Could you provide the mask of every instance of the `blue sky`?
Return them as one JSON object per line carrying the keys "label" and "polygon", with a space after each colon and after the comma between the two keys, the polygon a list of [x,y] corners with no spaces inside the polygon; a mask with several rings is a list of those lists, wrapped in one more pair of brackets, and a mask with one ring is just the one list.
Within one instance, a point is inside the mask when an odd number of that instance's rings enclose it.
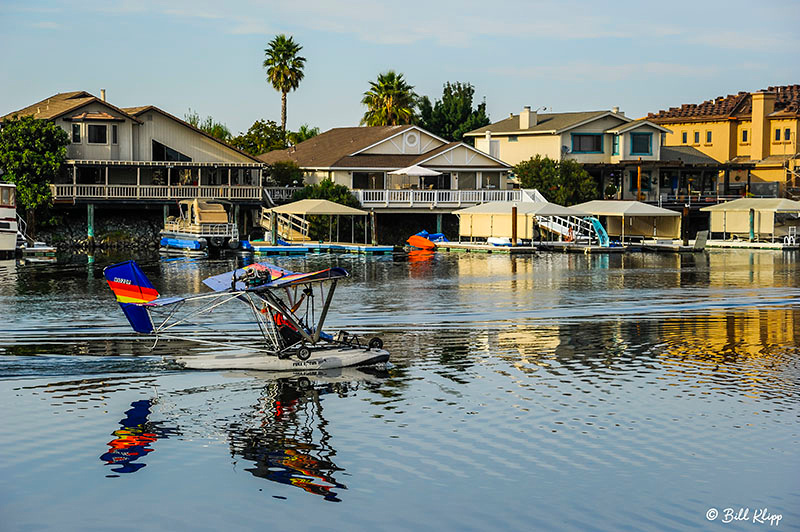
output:
{"label": "blue sky", "polygon": [[262,118],[280,121],[280,95],[266,83],[262,63],[266,43],[278,32],[295,36],[307,61],[303,83],[288,99],[288,125],[292,130],[305,123],[322,128],[357,125],[362,115],[361,95],[379,72],[392,69],[402,72],[418,93],[440,98],[442,85],[449,80],[473,83],[478,98],[485,98],[493,122],[528,105],[560,111],[607,109],[617,105],[630,117],[745,90],[800,83],[800,32],[800,3],[796,1],[727,1],[615,2],[482,0],[389,2],[358,0],[338,3],[324,0],[264,1],[153,0],[61,2],[0,0],[0,115],[15,110],[59,92],[84,89],[99,96],[100,88],[107,89],[109,102],[121,106],[153,104],[182,118],[190,108],[226,124],[236,134]]}

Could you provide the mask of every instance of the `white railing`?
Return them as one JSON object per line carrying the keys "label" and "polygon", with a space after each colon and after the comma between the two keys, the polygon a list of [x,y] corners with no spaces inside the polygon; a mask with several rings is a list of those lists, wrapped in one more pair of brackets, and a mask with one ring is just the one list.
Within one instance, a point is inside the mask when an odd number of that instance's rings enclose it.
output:
{"label": "white railing", "polygon": [[53,184],[51,188],[54,200],[97,199],[190,199],[199,198],[206,199],[261,200],[261,187],[245,186],[230,186],[226,185],[210,186],[170,186],[148,185],[128,185],[76,184]]}
{"label": "white railing", "polygon": [[353,194],[364,208],[399,208],[418,207],[422,208],[439,207],[445,208],[477,205],[481,203],[497,201],[532,201],[536,200],[526,191],[517,189],[511,190],[424,190],[402,189],[388,189],[384,190],[353,190]]}
{"label": "white railing", "polygon": [[264,193],[268,195],[272,199],[273,203],[285,202],[292,199],[295,192],[303,187],[264,187],[263,189]]}
{"label": "white railing", "polygon": [[276,216],[277,236],[287,241],[302,240],[308,240],[308,236],[310,225],[309,221],[299,216],[289,213],[283,213],[277,214],[272,212],[270,209],[262,207],[261,214],[260,225],[268,231],[272,231],[272,216]]}
{"label": "white railing", "polygon": [[208,224],[188,224],[182,221],[167,221],[164,225],[164,232],[190,234],[200,237],[225,237],[238,238],[238,230],[236,224],[232,223]]}

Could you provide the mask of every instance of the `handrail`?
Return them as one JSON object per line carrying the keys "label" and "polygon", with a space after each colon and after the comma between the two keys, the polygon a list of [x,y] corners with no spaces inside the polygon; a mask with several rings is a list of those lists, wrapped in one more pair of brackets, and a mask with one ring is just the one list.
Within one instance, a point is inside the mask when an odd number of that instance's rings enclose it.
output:
{"label": "handrail", "polygon": [[169,186],[161,185],[116,185],[94,184],[51,184],[51,191],[54,200],[75,199],[190,199],[200,198],[202,199],[261,200],[262,190],[259,186],[221,185],[186,186],[174,185]]}

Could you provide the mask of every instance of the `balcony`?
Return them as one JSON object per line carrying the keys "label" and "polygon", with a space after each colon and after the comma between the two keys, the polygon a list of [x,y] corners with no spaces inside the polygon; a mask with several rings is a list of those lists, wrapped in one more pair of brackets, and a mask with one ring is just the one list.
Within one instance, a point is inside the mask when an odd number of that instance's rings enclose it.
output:
{"label": "balcony", "polygon": [[[51,188],[53,200],[57,202],[95,200],[153,200],[210,199],[221,199],[235,201],[251,201],[260,202],[262,198],[262,188],[257,186],[230,186],[226,185],[206,186],[190,186],[126,185],[80,184],[52,184]],[[265,192],[271,189],[264,189]]]}
{"label": "balcony", "polygon": [[511,190],[494,190],[490,189],[474,190],[436,190],[391,189],[387,190],[353,190],[353,194],[365,209],[372,209],[388,211],[431,210],[448,211],[487,202],[504,201],[535,201],[536,192],[517,189]]}

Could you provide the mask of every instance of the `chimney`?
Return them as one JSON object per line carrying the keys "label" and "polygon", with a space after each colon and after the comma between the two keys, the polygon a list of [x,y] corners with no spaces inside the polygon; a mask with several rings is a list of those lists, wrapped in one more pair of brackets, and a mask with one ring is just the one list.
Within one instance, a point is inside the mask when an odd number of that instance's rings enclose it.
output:
{"label": "chimney", "polygon": [[525,106],[520,114],[520,130],[526,130],[536,125],[537,123],[537,116],[535,111],[532,112],[530,106]]}
{"label": "chimney", "polygon": [[751,94],[752,103],[751,122],[752,133],[751,136],[751,160],[761,160],[767,157],[770,151],[770,125],[768,117],[774,110],[776,96],[775,92],[762,91]]}
{"label": "chimney", "polygon": [[611,110],[614,114],[619,114],[619,107],[617,106],[613,106]]}
{"label": "chimney", "polygon": [[101,94],[101,99],[104,103],[106,100],[106,89],[101,88],[100,92]]}
{"label": "chimney", "polygon": [[485,140],[487,144],[487,148],[489,146],[491,146],[492,135],[490,130],[487,130],[485,133]]}

